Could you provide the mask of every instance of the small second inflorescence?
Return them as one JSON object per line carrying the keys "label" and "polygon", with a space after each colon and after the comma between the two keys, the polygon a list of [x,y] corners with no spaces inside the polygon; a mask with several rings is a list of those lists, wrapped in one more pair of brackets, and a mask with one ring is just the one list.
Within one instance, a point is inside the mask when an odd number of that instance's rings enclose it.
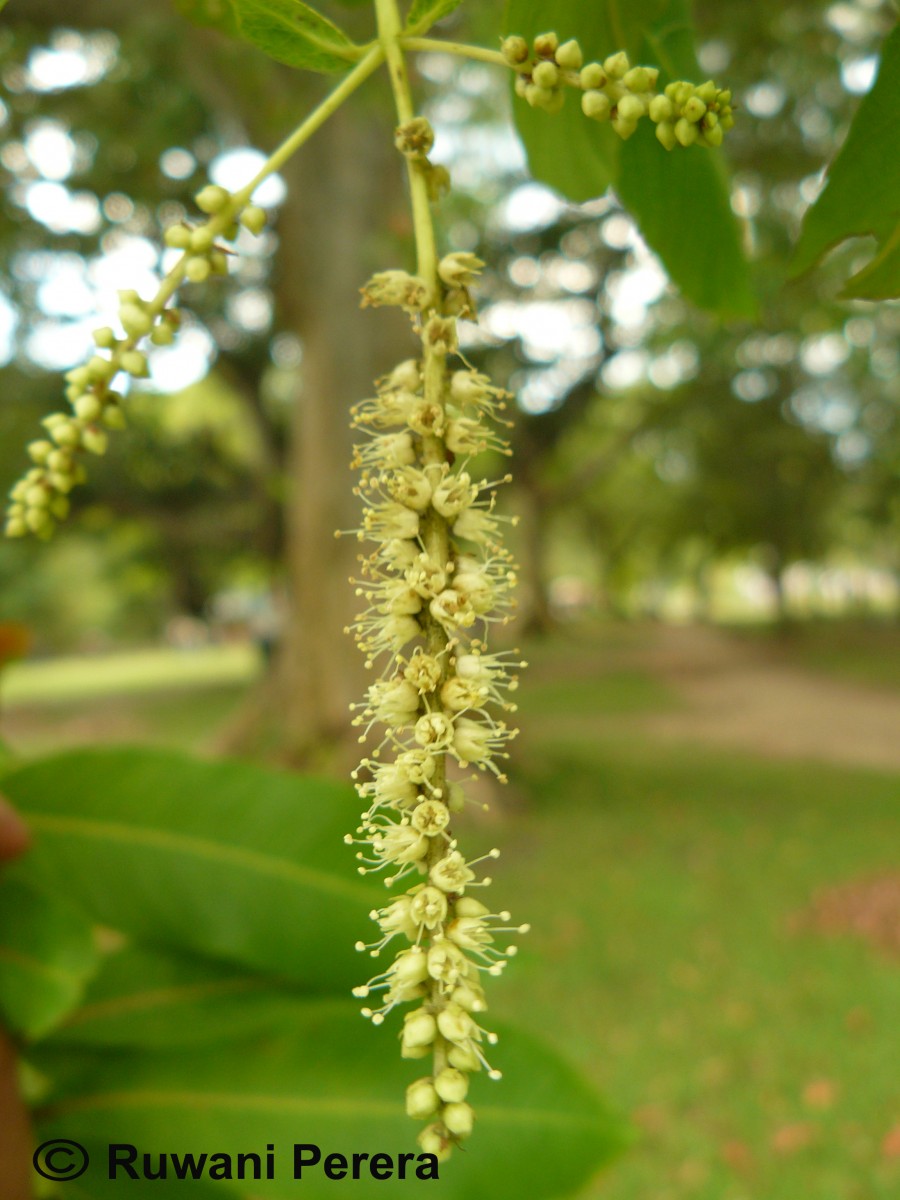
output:
{"label": "small second inflorescence", "polygon": [[561,43],[553,31],[536,36],[531,47],[524,37],[512,36],[502,41],[501,54],[516,73],[515,92],[531,106],[554,113],[563,109],[568,89],[581,91],[581,108],[586,117],[599,122],[607,121],[622,140],[630,138],[646,115],[655,126],[656,138],[667,150],[695,145],[720,147],[724,136],[734,125],[731,91],[719,88],[711,79],[699,85],[684,81],[671,81],[660,94],[656,91],[659,73],[657,67],[632,66],[626,51],[619,51],[599,61],[585,63],[582,49],[575,39]]}
{"label": "small second inflorescence", "polygon": [[139,346],[146,340],[158,347],[172,344],[183,320],[179,309],[169,302],[184,283],[205,283],[210,277],[228,275],[228,255],[241,226],[258,236],[268,221],[265,210],[248,202],[250,192],[234,195],[218,185],[207,185],[194,199],[206,219],[192,226],[184,221],[168,226],[163,237],[168,247],[182,252],[153,297],[146,301],[134,290],[119,291],[118,331],[108,325],[94,331],[95,354],[66,374],[66,396],[71,410],[52,413],[42,420],[47,435],[27,444],[32,466],[11,489],[5,529],[6,536],[49,538],[69,513],[69,493],[86,479],[84,454],[105,455],[110,431],[123,429],[127,424],[121,391],[114,386],[122,376],[140,380],[148,375],[147,356]]}

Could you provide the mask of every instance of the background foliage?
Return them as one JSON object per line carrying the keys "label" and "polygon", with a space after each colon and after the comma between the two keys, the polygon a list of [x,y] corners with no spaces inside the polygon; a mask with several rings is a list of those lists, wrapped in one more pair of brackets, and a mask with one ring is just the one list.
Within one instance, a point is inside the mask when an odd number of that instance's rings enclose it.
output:
{"label": "background foliage", "polygon": [[[457,188],[440,213],[447,248],[475,249],[489,264],[466,354],[518,393],[516,456],[527,630],[546,631],[575,605],[603,615],[800,617],[845,612],[894,619],[898,608],[898,279],[900,43],[889,4],[528,2],[469,5],[415,0],[408,27],[493,44],[502,32],[575,34],[590,57],[623,47],[670,78],[712,76],[734,88],[741,116],[723,154],[667,154],[642,134],[621,146],[569,104],[557,119],[511,103],[506,80],[478,64],[421,56],[416,81]],[[853,948],[796,945],[780,933],[818,886],[887,867],[896,824],[889,773],[773,765],[654,743],[642,719],[674,720],[675,693],[613,643],[597,659],[563,640],[534,647],[533,747],[519,767],[516,859],[523,912],[540,893],[547,924],[522,965],[528,1003],[501,999],[524,1027],[503,1029],[504,1084],[479,1099],[481,1145],[446,1173],[446,1194],[555,1196],[580,1189],[630,1136],[559,1053],[561,1047],[633,1114],[644,1138],[611,1188],[642,1199],[665,1178],[671,1196],[858,1196],[862,1171],[879,1200],[898,1182],[887,1116],[896,1088],[883,1072],[897,976]],[[149,749],[81,751],[20,766],[3,784],[39,835],[37,851],[0,881],[0,1014],[27,1046],[40,1132],[103,1143],[114,1120],[121,1140],[193,1147],[206,1140],[313,1140],[406,1146],[406,1119],[395,1117],[401,1069],[345,1001],[359,968],[350,948],[374,896],[354,880],[339,838],[354,822],[355,802],[343,786],[235,763],[211,764]],[[346,724],[346,700],[359,690],[340,635],[345,587],[330,530],[348,526],[345,411],[406,342],[403,324],[351,312],[356,288],[371,270],[408,255],[410,230],[391,143],[387,93],[376,84],[285,172],[289,194],[270,200],[275,230],[242,256],[225,287],[187,296],[194,357],[171,366],[158,354],[150,384],[129,398],[133,426],[94,473],[69,527],[51,547],[0,546],[1,621],[30,628],[38,652],[105,650],[169,638],[192,679],[139,709],[156,738],[192,745],[240,704],[227,744],[315,762]],[[289,70],[342,71],[372,34],[367,4],[322,4],[323,17],[293,0],[184,0],[140,6],[32,0],[5,11],[0,39],[2,146],[0,478],[12,482],[40,414],[58,405],[59,371],[77,358],[100,295],[124,284],[102,274],[102,258],[155,268],[158,223],[179,219],[200,183],[241,147],[272,147],[331,82]],[[113,739],[124,702],[91,661],[80,691],[65,693],[60,674],[8,676],[58,719],[24,746]],[[822,649],[812,636],[789,651],[894,688],[892,641]],[[199,692],[205,643],[253,637],[275,666],[248,697],[253,665]],[[595,729],[625,712],[637,722],[598,739]],[[98,707],[86,733],[80,710],[91,687]],[[838,1107],[841,1076],[854,1108]]]}

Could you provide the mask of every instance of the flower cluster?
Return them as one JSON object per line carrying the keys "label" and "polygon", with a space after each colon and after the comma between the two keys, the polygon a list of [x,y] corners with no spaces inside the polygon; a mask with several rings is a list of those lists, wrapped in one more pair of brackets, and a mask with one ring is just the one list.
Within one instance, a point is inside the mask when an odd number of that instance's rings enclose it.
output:
{"label": "flower cluster", "polygon": [[406,1094],[408,1115],[428,1122],[418,1139],[423,1150],[446,1158],[454,1144],[471,1132],[475,1113],[467,1100],[469,1075],[482,1069],[498,1079],[484,1052],[497,1039],[478,1023],[486,1004],[482,979],[500,974],[516,947],[495,944],[498,936],[527,930],[510,926],[509,912],[494,912],[471,894],[491,883],[473,868],[499,851],[467,861],[450,829],[451,820],[468,802],[462,773],[471,766],[504,780],[502,765],[514,732],[505,717],[516,709],[508,698],[517,683],[515,654],[490,653],[485,638],[488,625],[510,619],[515,569],[500,537],[504,518],[496,512],[496,487],[510,477],[486,483],[475,476],[472,459],[483,452],[509,453],[502,431],[507,395],[474,369],[450,365],[456,346],[455,315],[474,310],[468,289],[483,264],[471,254],[455,253],[440,260],[436,296],[426,281],[398,270],[377,274],[362,290],[364,304],[393,304],[410,311],[422,342],[422,358],[401,362],[353,412],[353,426],[363,437],[354,452],[364,516],[356,536],[375,547],[359,557],[360,578],[353,581],[366,606],[351,628],[370,668],[382,667],[353,718],[365,743],[377,728],[379,741],[353,775],[366,806],[359,829],[345,840],[357,846],[360,872],[385,872],[388,887],[404,880],[408,890],[370,915],[381,931],[377,941],[356,946],[376,958],[396,940],[401,945],[388,968],[354,991],[362,999],[381,992],[381,1005],[362,1010],[377,1025],[397,1006],[412,1002],[400,1034],[402,1057],[431,1060],[431,1072],[410,1084]]}
{"label": "flower cluster", "polygon": [[618,135],[626,140],[636,131],[639,120],[647,114],[656,126],[656,136],[666,149],[696,144],[717,147],[734,123],[730,91],[719,89],[712,80],[697,86],[680,80],[667,85],[663,94],[656,93],[659,72],[656,67],[632,66],[624,50],[610,55],[602,62],[585,62],[579,43],[573,39],[560,44],[556,33],[539,34],[531,47],[522,36],[506,37],[501,48],[502,55],[516,72],[515,91],[531,105],[555,114],[564,106],[567,86],[582,90],[581,107],[587,118],[609,122]]}
{"label": "flower cluster", "polygon": [[266,226],[266,211],[212,184],[196,195],[197,206],[208,218],[198,225],[176,224],[165,230],[165,245],[183,252],[151,300],[143,300],[134,289],[119,292],[118,330],[103,326],[93,334],[96,351],[85,363],[67,372],[65,392],[71,411],[51,413],[43,421],[47,436],[31,442],[27,448],[33,465],[11,490],[6,526],[7,537],[34,536],[50,538],[58,521],[65,519],[69,509],[68,493],[87,478],[81,458],[84,452],[103,456],[107,448],[108,431],[123,429],[126,423],[121,394],[114,386],[122,375],[143,379],[148,373],[146,356],[138,347],[146,339],[158,346],[171,344],[181,323],[180,311],[169,303],[183,281],[202,283],[212,275],[228,274],[227,243],[236,239],[239,223],[257,235]]}

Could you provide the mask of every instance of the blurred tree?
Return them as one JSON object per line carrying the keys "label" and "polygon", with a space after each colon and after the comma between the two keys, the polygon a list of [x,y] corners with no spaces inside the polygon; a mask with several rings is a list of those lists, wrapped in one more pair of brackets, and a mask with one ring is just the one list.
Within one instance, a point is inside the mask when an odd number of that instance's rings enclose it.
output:
{"label": "blurred tree", "polygon": [[[802,212],[821,188],[821,171],[844,135],[860,94],[872,83],[879,46],[892,21],[891,5],[696,5],[701,67],[733,84],[743,114],[728,145],[736,170],[731,204],[741,217],[762,303],[760,318],[723,327],[672,293],[629,218],[610,197],[575,211],[529,186],[532,219],[528,228],[517,227],[520,209],[502,211],[482,249],[496,269],[483,323],[515,340],[498,349],[478,347],[491,372],[514,380],[524,410],[516,439],[518,474],[526,476],[536,523],[522,544],[535,595],[549,558],[542,530],[557,529],[563,511],[599,544],[611,588],[688,561],[699,579],[702,563],[727,554],[747,554],[768,570],[777,590],[789,562],[854,549],[884,564],[895,518],[899,391],[896,304],[840,303],[835,297],[858,248],[843,247],[816,273],[786,286],[785,277]],[[532,625],[547,621],[546,595],[531,611]]]}
{"label": "blurred tree", "polygon": [[[397,354],[390,344],[406,336],[402,321],[361,315],[347,302],[380,257],[369,232],[380,210],[394,236],[407,236],[406,217],[390,218],[401,197],[401,172],[390,142],[370,135],[378,115],[369,104],[343,110],[284,171],[288,190],[278,225],[279,267],[271,273],[268,260],[277,235],[266,235],[263,253],[242,262],[218,301],[204,298],[196,312],[196,328],[214,334],[219,356],[217,370],[243,404],[257,452],[238,465],[224,453],[222,439],[199,433],[177,451],[160,422],[142,422],[137,437],[111,451],[109,467],[93,480],[91,498],[153,525],[156,561],[166,564],[179,606],[199,611],[220,573],[201,567],[204,559],[245,557],[249,549],[271,561],[284,554],[291,607],[277,670],[250,711],[241,739],[272,720],[280,727],[275,736],[299,755],[346,728],[346,700],[359,692],[358,665],[341,630],[354,604],[345,580],[353,568],[351,545],[333,541],[332,530],[354,523],[347,468],[351,450],[346,411]],[[68,362],[35,362],[35,345],[47,318],[47,286],[54,271],[78,261],[81,273],[90,272],[98,254],[137,239],[152,261],[157,216],[166,224],[184,212],[211,163],[230,145],[273,145],[324,88],[172,15],[161,2],[126,12],[104,3],[85,3],[77,17],[91,37],[62,32],[73,19],[68,5],[47,2],[6,16],[4,51],[9,120],[3,161],[8,173],[8,227],[2,241],[12,300],[20,315],[15,391],[36,393],[9,418],[18,435],[38,411],[55,405],[59,379],[39,371]],[[74,149],[74,161],[57,184],[55,214],[40,211],[35,189],[48,180],[34,154],[35,122],[63,136]],[[46,50],[80,57],[87,76],[66,87],[62,76],[35,82],[27,64]],[[75,199],[93,216],[67,229],[58,204]],[[257,304],[242,323],[240,299]],[[8,453],[23,445],[23,436],[9,437]],[[29,550],[4,550],[23,564]],[[14,478],[19,466],[4,461],[6,478]],[[55,314],[71,330],[71,310]],[[282,545],[280,507],[288,534]],[[45,60],[50,73],[64,64]]]}
{"label": "blurred tree", "polygon": [[[734,83],[744,113],[728,145],[737,169],[732,199],[755,264],[763,316],[725,330],[678,299],[612,195],[576,210],[527,180],[507,119],[506,82],[481,65],[425,56],[420,64],[441,151],[459,190],[442,217],[455,246],[477,248],[493,267],[482,291],[483,328],[466,353],[516,390],[520,402],[516,450],[531,625],[548,621],[546,532],[565,516],[601,542],[611,591],[633,577],[737,551],[768,555],[773,566],[843,545],[890,560],[896,543],[884,523],[898,521],[892,475],[898,456],[896,307],[838,304],[833,298],[853,245],[836,253],[832,270],[784,288],[784,273],[802,210],[820,187],[819,172],[843,134],[891,16],[888,4],[783,5],[766,0],[758,5],[697,5],[701,67]],[[270,735],[302,755],[345,728],[345,703],[359,688],[355,658],[340,631],[351,611],[352,544],[330,536],[356,522],[348,492],[346,410],[406,342],[405,324],[383,313],[359,315],[346,300],[385,257],[382,239],[408,236],[399,165],[380,131],[391,118],[377,87],[330,122],[287,169],[277,231],[250,248],[220,293],[188,296],[197,351],[214,365],[219,416],[185,431],[172,416],[180,404],[141,402],[132,440],[121,438],[84,499],[92,537],[103,539],[103,507],[142,522],[141,552],[169,580],[170,605],[199,611],[236,562],[272,572],[283,558],[292,608],[277,669],[244,715],[236,741]],[[12,480],[37,415],[55,405],[65,338],[84,316],[71,301],[73,277],[97,278],[99,253],[131,249],[151,264],[158,220],[177,220],[209,169],[229,147],[274,144],[325,87],[177,18],[161,0],[128,11],[106,0],[84,0],[76,16],[58,0],[7,8],[2,33],[6,220],[0,241],[8,297],[19,314],[14,365],[7,368],[0,473]],[[500,26],[499,2],[471,13],[486,43]],[[0,573],[26,575],[30,549],[3,549]],[[49,49],[70,72],[80,57],[82,75],[46,80]],[[339,7],[342,24],[367,30],[366,6]],[[52,141],[68,166],[47,168]],[[479,243],[483,210],[498,201]],[[183,452],[170,434],[188,437]]]}

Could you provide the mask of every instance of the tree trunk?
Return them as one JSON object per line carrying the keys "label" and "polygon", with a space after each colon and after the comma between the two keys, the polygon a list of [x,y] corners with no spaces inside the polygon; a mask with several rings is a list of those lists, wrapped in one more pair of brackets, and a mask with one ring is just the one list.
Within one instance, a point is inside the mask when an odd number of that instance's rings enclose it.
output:
{"label": "tree trunk", "polygon": [[0,1028],[0,1179],[2,1179],[4,1200],[31,1200],[33,1173],[31,1163],[33,1140],[26,1108],[19,1093],[17,1062],[14,1046]]}
{"label": "tree trunk", "polygon": [[517,511],[520,516],[519,554],[521,559],[520,624],[521,636],[546,634],[554,627],[554,621],[551,611],[546,576],[546,552],[551,511],[545,499],[537,488],[526,486],[517,489]]}
{"label": "tree trunk", "polygon": [[358,290],[375,267],[392,265],[365,261],[372,228],[402,195],[400,161],[393,148],[389,126],[343,109],[285,171],[290,192],[280,218],[277,292],[283,321],[303,339],[302,382],[294,407],[288,460],[289,490],[285,516],[289,615],[266,708],[277,720],[276,739],[289,761],[331,765],[334,743],[350,747],[349,702],[361,696],[367,683],[360,655],[344,631],[360,605],[350,584],[360,547],[355,537],[334,538],[335,531],[357,527],[361,516],[349,467],[353,437],[348,424],[350,406],[371,391],[373,379],[414,348],[406,322],[397,312],[360,312]]}

